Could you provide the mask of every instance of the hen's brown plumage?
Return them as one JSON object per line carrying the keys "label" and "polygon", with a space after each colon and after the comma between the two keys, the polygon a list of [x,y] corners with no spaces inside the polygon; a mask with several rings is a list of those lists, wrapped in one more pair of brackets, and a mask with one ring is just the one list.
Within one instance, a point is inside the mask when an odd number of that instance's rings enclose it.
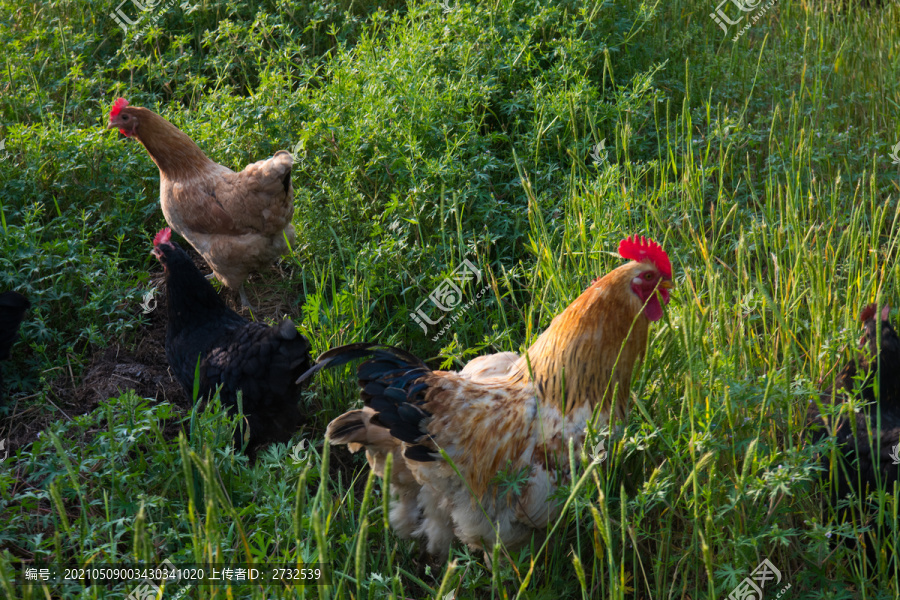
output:
{"label": "hen's brown plumage", "polygon": [[[659,319],[671,285],[671,271],[649,261],[627,263],[595,282],[562,313],[520,358],[509,352],[474,359],[461,372],[433,371],[417,358],[401,350],[374,344],[356,344],[328,350],[302,380],[324,367],[341,365],[358,358],[371,357],[359,366],[357,375],[365,408],[342,415],[330,423],[325,437],[335,444],[347,444],[352,452],[365,447],[370,466],[382,477],[387,454],[395,456],[390,485],[397,497],[390,510],[391,525],[403,537],[425,538],[429,553],[445,558],[454,537],[474,548],[489,547],[497,537],[511,550],[526,544],[536,530],[544,530],[559,509],[549,499],[557,487],[569,480],[568,443],[571,438],[577,452],[584,443],[586,423],[595,415],[594,427],[627,417],[632,372],[646,351],[649,321]],[[497,478],[500,473],[521,473],[526,481],[518,490],[503,492]],[[444,460],[441,449],[453,460],[453,467]]]}
{"label": "hen's brown plumage", "polygon": [[127,102],[119,98],[110,114],[109,127],[119,128],[120,132],[141,142],[160,171],[160,201],[162,211],[168,224],[191,244],[210,266],[215,276],[229,288],[239,291],[245,305],[249,304],[242,286],[250,273],[267,267],[288,250],[285,238],[292,244],[296,238],[291,221],[293,214],[293,190],[291,182],[292,155],[285,151],[279,151],[271,158],[251,164],[238,173],[209,159],[189,137],[165,119],[146,108],[128,106]]}

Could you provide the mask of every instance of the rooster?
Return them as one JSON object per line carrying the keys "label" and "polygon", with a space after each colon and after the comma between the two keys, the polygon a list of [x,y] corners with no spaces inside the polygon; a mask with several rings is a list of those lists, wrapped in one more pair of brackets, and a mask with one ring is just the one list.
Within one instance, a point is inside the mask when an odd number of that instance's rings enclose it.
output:
{"label": "rooster", "polygon": [[288,251],[288,244],[295,242],[295,232],[291,222],[293,215],[293,190],[291,181],[292,155],[286,151],[278,151],[273,157],[250,165],[238,173],[209,159],[189,137],[165,119],[145,108],[130,106],[124,98],[118,98],[111,109],[108,126],[141,143],[160,170],[160,205],[167,223],[190,243],[212,268],[214,274],[225,286],[238,292],[244,306],[251,307],[243,285],[250,273],[266,267]]}
{"label": "rooster", "polygon": [[289,319],[274,327],[248,321],[227,307],[208,280],[202,275],[185,251],[171,240],[171,229],[165,228],[156,235],[152,253],[164,267],[168,308],[168,319],[165,349],[169,365],[188,396],[193,397],[195,371],[199,376],[199,395],[208,398],[219,388],[222,403],[232,411],[238,407],[238,393],[241,392],[243,413],[249,433],[243,437],[251,451],[264,442],[288,442],[303,418],[298,405],[301,387],[295,380],[311,366],[308,342]]}
{"label": "rooster", "polygon": [[[24,317],[25,313],[31,305],[25,297],[14,291],[0,292],[0,362],[9,358],[11,348],[16,339],[19,327]],[[2,370],[0,370],[0,406],[4,399],[4,392]]]}
{"label": "rooster", "polygon": [[[890,306],[884,306],[879,315],[875,303],[864,308],[860,316],[863,332],[859,345],[863,355],[857,360],[852,360],[841,370],[834,383],[823,391],[818,403],[813,400],[808,407],[807,420],[811,427],[811,440],[817,442],[830,435],[834,436],[841,462],[834,467],[836,483],[832,500],[835,504],[849,493],[854,491],[861,498],[879,487],[891,491],[894,482],[900,479],[900,396],[900,339],[889,320]],[[829,410],[834,416],[821,415],[819,402],[823,407],[835,404],[843,405],[849,396],[855,396],[867,403],[859,412]],[[874,557],[873,546],[866,545],[869,557]],[[845,509],[838,512],[843,517],[850,515]]]}
{"label": "rooster", "polygon": [[[333,444],[347,444],[352,453],[364,447],[370,467],[383,477],[387,454],[392,454],[391,490],[396,494],[390,510],[391,525],[401,537],[424,539],[428,553],[444,560],[455,537],[474,549],[489,547],[497,537],[511,550],[526,544],[535,531],[544,530],[559,508],[550,501],[555,489],[569,480],[568,443],[571,438],[577,452],[583,444],[589,419],[596,425],[625,420],[629,411],[629,390],[633,372],[645,353],[650,322],[660,320],[672,286],[672,269],[666,253],[657,243],[637,237],[621,241],[618,253],[631,261],[597,280],[561,313],[521,357],[509,352],[477,358],[459,372],[430,370],[420,359],[400,349],[368,343],[352,344],[327,351],[301,380],[305,381],[321,368],[338,366],[358,358],[371,357],[358,367],[357,375],[365,408],[344,413],[329,424],[325,437]],[[497,477],[502,472],[522,474],[525,483],[516,490],[501,492]],[[442,450],[453,460],[453,467],[444,460]]]}

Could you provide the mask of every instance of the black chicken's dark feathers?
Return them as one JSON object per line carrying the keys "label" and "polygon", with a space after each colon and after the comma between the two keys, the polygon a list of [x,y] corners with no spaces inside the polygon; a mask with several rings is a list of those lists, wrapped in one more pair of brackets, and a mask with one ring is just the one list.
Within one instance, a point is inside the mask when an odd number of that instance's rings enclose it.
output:
{"label": "black chicken's dark feathers", "polygon": [[[840,455],[840,463],[829,467],[834,470],[836,480],[831,501],[836,504],[851,492],[862,498],[878,488],[890,490],[900,478],[900,465],[896,464],[891,455],[900,442],[900,339],[890,322],[871,306],[862,312],[864,334],[860,343],[862,355],[849,363],[842,369],[832,385],[824,390],[817,401],[810,404],[807,413],[811,441],[818,442],[832,434]],[[845,403],[851,397],[857,398],[864,405],[860,411],[849,411]],[[872,559],[874,544],[867,544],[867,552]],[[829,455],[824,453],[822,460],[827,463]],[[842,518],[846,517],[846,510],[841,510]]]}
{"label": "black chicken's dark feathers", "polygon": [[230,410],[236,410],[240,390],[243,411],[249,430],[249,445],[251,449],[270,441],[284,442],[289,440],[303,420],[299,405],[301,386],[297,381],[298,376],[311,367],[310,344],[297,330],[292,321],[286,319],[274,327],[248,321],[227,307],[183,250],[174,243],[159,244],[166,273],[169,320],[166,341],[166,354],[169,364],[188,396],[192,396],[197,356],[201,357],[199,368],[201,398],[209,398],[219,387],[222,404]]}

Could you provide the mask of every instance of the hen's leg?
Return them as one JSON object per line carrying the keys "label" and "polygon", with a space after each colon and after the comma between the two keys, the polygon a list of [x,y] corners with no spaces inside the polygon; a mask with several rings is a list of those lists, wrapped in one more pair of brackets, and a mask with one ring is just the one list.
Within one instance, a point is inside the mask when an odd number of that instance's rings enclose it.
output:
{"label": "hen's leg", "polygon": [[251,304],[246,293],[243,283],[239,289],[239,295],[241,300],[242,306],[248,309],[253,313],[257,312],[256,308]]}

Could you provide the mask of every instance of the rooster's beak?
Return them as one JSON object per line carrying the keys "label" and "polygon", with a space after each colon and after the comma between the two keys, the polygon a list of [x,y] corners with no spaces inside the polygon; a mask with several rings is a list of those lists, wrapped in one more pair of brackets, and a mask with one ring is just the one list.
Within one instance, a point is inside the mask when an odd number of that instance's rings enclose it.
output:
{"label": "rooster's beak", "polygon": [[665,280],[664,280],[659,283],[659,287],[664,290],[669,290],[674,289],[674,285],[671,281]]}

